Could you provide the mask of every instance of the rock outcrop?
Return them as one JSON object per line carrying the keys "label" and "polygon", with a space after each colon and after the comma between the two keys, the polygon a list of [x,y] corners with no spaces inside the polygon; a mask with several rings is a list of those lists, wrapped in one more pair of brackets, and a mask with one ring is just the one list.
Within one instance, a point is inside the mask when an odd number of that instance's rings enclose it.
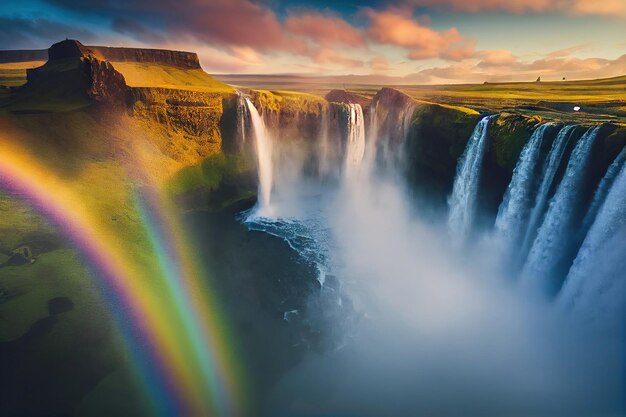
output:
{"label": "rock outcrop", "polygon": [[359,104],[364,110],[370,103],[372,99],[364,95],[349,91],[345,90],[333,89],[325,95],[325,99],[330,102],[342,103],[349,104]]}
{"label": "rock outcrop", "polygon": [[197,53],[188,52],[157,49],[134,48],[118,47],[88,46],[88,48],[96,51],[105,59],[109,61],[126,62],[151,63],[162,64],[184,69],[201,69]]}

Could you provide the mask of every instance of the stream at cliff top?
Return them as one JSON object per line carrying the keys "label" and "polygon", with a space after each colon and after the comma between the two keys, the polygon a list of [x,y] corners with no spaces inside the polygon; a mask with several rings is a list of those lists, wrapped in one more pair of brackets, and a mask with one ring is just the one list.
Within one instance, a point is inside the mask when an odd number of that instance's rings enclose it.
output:
{"label": "stream at cliff top", "polygon": [[[482,159],[491,117],[482,118],[460,161],[454,186],[449,189],[449,210],[442,210],[438,218],[422,216],[421,203],[412,198],[403,179],[402,150],[411,132],[406,122],[412,109],[405,106],[385,114],[372,107],[366,115],[358,105],[343,106],[322,130],[334,154],[335,167],[313,170],[306,163],[317,160],[310,152],[327,155],[328,149],[293,149],[264,125],[263,111],[246,129],[248,143],[256,141],[260,132],[271,145],[256,147],[259,165],[264,165],[257,204],[228,213],[230,245],[211,257],[218,263],[234,263],[223,270],[226,277],[245,275],[243,283],[231,280],[231,297],[248,300],[232,313],[239,318],[241,337],[256,348],[249,352],[259,416],[357,415],[362,416],[470,415],[599,416],[625,414],[624,335],[626,292],[621,271],[626,248],[624,241],[624,153],[618,154],[603,168],[592,170],[587,167],[607,133],[602,127],[547,124],[537,126],[522,150],[507,191],[490,227],[481,227]],[[224,261],[225,252],[243,250],[236,260]]]}

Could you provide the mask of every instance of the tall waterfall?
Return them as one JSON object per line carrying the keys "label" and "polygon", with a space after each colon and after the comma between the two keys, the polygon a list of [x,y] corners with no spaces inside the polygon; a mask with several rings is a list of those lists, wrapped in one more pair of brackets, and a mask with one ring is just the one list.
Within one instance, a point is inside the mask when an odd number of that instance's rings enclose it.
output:
{"label": "tall waterfall", "polygon": [[576,127],[575,125],[568,125],[561,129],[553,142],[541,177],[541,181],[523,238],[520,254],[520,259],[524,259],[528,254],[530,247],[536,236],[536,233],[545,211],[556,173],[561,163],[562,157],[569,142],[572,134]]}
{"label": "tall waterfall", "polygon": [[345,157],[344,164],[345,176],[348,177],[354,176],[358,172],[364,157],[365,149],[365,130],[363,113],[362,108],[359,104],[348,104],[349,108],[349,111],[347,123],[347,137],[345,147]]}
{"label": "tall waterfall", "polygon": [[571,259],[571,252],[576,243],[571,241],[572,232],[576,225],[576,214],[582,203],[583,189],[592,148],[601,127],[595,127],[588,130],[579,141],[572,152],[565,174],[549,206],[548,211],[530,251],[522,276],[523,284],[543,292],[555,292],[558,288],[561,270],[567,268],[567,264]]}
{"label": "tall waterfall", "polygon": [[493,116],[488,116],[481,119],[475,128],[470,138],[463,154],[459,161],[455,180],[452,193],[448,200],[449,209],[448,222],[448,229],[454,237],[463,240],[468,236],[473,225],[475,215],[482,162],[486,149],[488,125]]}
{"label": "tall waterfall", "polygon": [[600,208],[606,199],[607,196],[612,185],[621,171],[625,161],[626,161],[626,148],[624,148],[608,168],[606,173],[595,192],[592,202],[585,216],[581,230],[585,233],[589,230]]}
{"label": "tall waterfall", "polygon": [[552,124],[543,124],[535,130],[521,152],[510,182],[498,211],[495,223],[496,234],[501,241],[509,248],[523,238],[526,231],[526,226],[529,218],[533,200],[535,196],[538,179],[537,173],[541,164],[541,147],[547,132],[556,125]]}
{"label": "tall waterfall", "polygon": [[626,165],[624,161],[625,149],[618,157],[605,177],[616,175],[596,216],[569,272],[557,301],[562,307],[569,308],[593,315],[602,320],[618,320],[623,317],[626,298],[626,282],[624,278],[624,267],[626,267],[626,243],[624,239],[626,235]]}
{"label": "tall waterfall", "polygon": [[249,98],[244,98],[249,112],[252,124],[252,129],[254,133],[258,167],[258,207],[261,212],[267,209],[270,205],[273,182],[272,148],[270,139],[264,122],[258,111]]}

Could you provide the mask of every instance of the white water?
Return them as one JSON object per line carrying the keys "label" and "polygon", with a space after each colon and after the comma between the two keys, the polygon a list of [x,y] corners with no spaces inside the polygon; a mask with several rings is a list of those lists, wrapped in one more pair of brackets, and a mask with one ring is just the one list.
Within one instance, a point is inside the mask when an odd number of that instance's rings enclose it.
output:
{"label": "white water", "polygon": [[625,161],[626,161],[626,147],[618,155],[609,167],[605,175],[602,179],[595,192],[591,204],[583,221],[582,229],[585,233],[588,231],[596,217],[599,210],[606,198],[613,183],[621,171]]}
{"label": "white water", "polygon": [[554,292],[557,286],[559,268],[564,267],[572,247],[571,237],[574,230],[575,215],[582,203],[582,190],[588,169],[592,148],[600,128],[596,127],[588,130],[578,142],[571,155],[563,178],[550,204],[544,220],[530,251],[522,275],[522,284],[528,288],[544,293]]}
{"label": "white water", "polygon": [[363,112],[360,104],[348,104],[349,110],[347,124],[347,137],[345,147],[344,176],[348,178],[358,174],[365,154],[365,130]]}
{"label": "white water", "polygon": [[547,161],[541,177],[541,181],[525,232],[522,243],[520,253],[520,258],[525,259],[536,236],[536,232],[545,213],[546,206],[549,198],[549,194],[553,184],[556,173],[561,163],[562,157],[569,142],[572,134],[576,127],[575,125],[570,125],[564,127],[560,130],[553,143],[549,152]]}
{"label": "white water", "polygon": [[453,190],[448,200],[449,209],[448,222],[448,228],[453,238],[463,242],[469,235],[474,223],[482,163],[486,149],[488,125],[493,116],[488,116],[480,120],[476,126],[468,142],[464,152],[458,163],[456,177],[454,183]]}
{"label": "white water", "polygon": [[[302,258],[318,268],[321,287],[300,311],[284,311],[285,327],[304,323],[319,331],[319,336],[337,341],[322,352],[311,353],[275,385],[265,416],[351,415],[394,416],[433,415],[452,416],[461,415],[505,415],[566,416],[610,415],[621,397],[620,363],[612,340],[604,336],[592,341],[602,343],[601,354],[564,318],[542,301],[529,300],[483,260],[498,253],[465,247],[462,257],[450,247],[445,225],[428,224],[415,217],[403,185],[397,177],[373,169],[376,152],[385,152],[385,148],[374,146],[379,136],[390,135],[388,123],[379,134],[361,130],[358,112],[352,113],[344,136],[355,138],[333,152],[344,181],[338,184],[296,174],[286,186],[283,173],[292,173],[292,158],[275,144],[276,171],[271,215],[242,217],[249,228],[282,237]],[[459,205],[476,213],[475,202],[485,145],[488,119],[480,120],[460,164],[456,187]],[[557,138],[544,169],[535,204],[547,195],[567,140]],[[542,163],[530,148],[539,148],[541,139],[533,139],[518,165],[519,171],[539,173]],[[526,179],[511,189],[524,188],[540,178]],[[508,204],[511,210],[517,197],[510,195]],[[521,204],[529,211],[533,197]],[[376,116],[371,123],[381,129]],[[473,221],[464,226],[468,234]]]}
{"label": "white water", "polygon": [[249,112],[252,124],[252,129],[254,133],[256,151],[257,155],[258,185],[258,214],[267,213],[270,208],[271,198],[273,183],[272,148],[272,144],[264,122],[256,108],[248,98],[244,98]]}
{"label": "white water", "polygon": [[557,300],[562,308],[575,310],[594,321],[596,325],[605,326],[616,325],[619,330],[623,324],[622,320],[626,311],[626,281],[625,277],[626,265],[626,164],[624,164],[623,152],[616,160],[618,164],[607,176],[616,172],[616,176],[601,206],[570,270]]}
{"label": "white water", "polygon": [[545,124],[538,127],[533,133],[521,152],[510,182],[498,211],[495,223],[496,235],[505,247],[507,252],[515,245],[519,245],[519,242],[524,236],[529,218],[532,204],[536,195],[537,184],[539,168],[542,162],[541,157],[541,147],[547,132],[555,126],[552,124]]}

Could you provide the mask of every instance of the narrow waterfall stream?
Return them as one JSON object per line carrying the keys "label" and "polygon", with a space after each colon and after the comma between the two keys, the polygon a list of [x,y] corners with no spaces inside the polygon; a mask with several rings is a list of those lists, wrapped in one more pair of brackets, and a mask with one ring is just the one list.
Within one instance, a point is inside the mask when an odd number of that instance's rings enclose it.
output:
{"label": "narrow waterfall stream", "polygon": [[478,123],[458,164],[456,177],[453,190],[448,201],[449,206],[448,227],[452,236],[456,239],[463,241],[468,237],[471,231],[476,213],[477,192],[478,193],[482,161],[486,148],[488,126],[492,116],[482,118]]}
{"label": "narrow waterfall stream", "polygon": [[264,122],[258,111],[249,98],[245,98],[246,106],[250,116],[253,131],[258,164],[259,181],[258,182],[258,192],[259,198],[258,207],[260,215],[266,213],[270,207],[273,183],[272,146],[270,138]]}

